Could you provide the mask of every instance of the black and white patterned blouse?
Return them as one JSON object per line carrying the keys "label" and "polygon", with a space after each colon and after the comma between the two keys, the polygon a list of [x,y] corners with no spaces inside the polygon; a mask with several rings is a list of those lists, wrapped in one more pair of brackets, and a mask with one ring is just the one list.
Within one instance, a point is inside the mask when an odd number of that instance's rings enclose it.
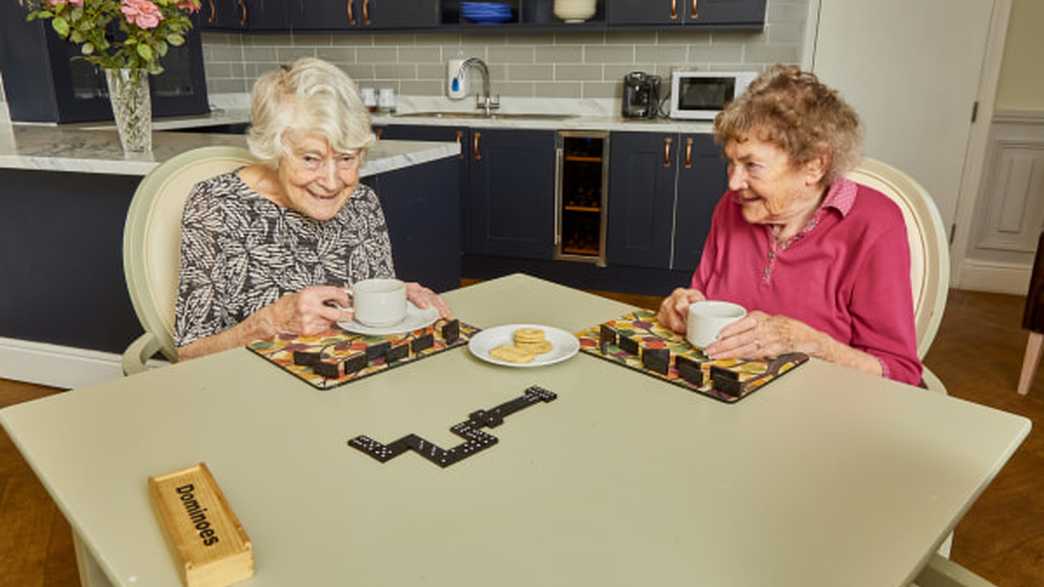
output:
{"label": "black and white patterned blouse", "polygon": [[367,278],[395,276],[390,241],[384,216],[376,194],[367,186],[360,184],[336,216],[323,223],[276,204],[248,187],[239,176],[238,170],[198,183],[187,200],[182,221],[180,276],[175,312],[175,343],[179,347],[230,328],[283,295],[316,285],[346,286]]}

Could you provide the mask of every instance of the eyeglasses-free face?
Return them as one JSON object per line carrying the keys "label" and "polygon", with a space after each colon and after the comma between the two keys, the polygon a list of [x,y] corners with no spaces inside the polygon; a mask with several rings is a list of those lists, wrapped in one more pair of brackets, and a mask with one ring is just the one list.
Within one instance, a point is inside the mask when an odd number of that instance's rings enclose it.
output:
{"label": "eyeglasses-free face", "polygon": [[334,217],[358,186],[362,155],[358,152],[338,152],[333,150],[325,136],[320,133],[288,130],[283,137],[288,152],[280,161],[278,169],[279,180],[289,207],[313,219],[324,221]]}

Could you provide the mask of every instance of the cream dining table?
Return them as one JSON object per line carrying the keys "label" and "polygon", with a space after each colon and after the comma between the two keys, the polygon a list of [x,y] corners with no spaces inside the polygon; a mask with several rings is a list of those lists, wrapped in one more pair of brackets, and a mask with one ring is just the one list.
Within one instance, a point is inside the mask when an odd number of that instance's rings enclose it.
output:
{"label": "cream dining table", "polygon": [[[331,390],[318,392],[242,348],[4,409],[0,421],[74,528],[83,574],[98,584],[168,587],[181,584],[148,500],[145,478],[206,461],[253,542],[257,573],[242,586],[355,585],[376,586],[540,585],[883,586],[908,584],[1025,438],[1031,423],[1022,417],[895,383],[815,360],[732,406],[582,354],[562,364],[532,370],[489,366],[461,348]],[[445,297],[463,321],[482,327],[508,323],[542,323],[575,331],[621,315],[631,307],[520,274],[449,292]],[[412,432],[445,446],[459,442],[447,429],[473,411],[509,401],[536,383],[559,397],[514,414],[492,431],[500,444],[444,470],[410,452],[383,464],[347,446],[346,440],[362,433],[386,442]]]}

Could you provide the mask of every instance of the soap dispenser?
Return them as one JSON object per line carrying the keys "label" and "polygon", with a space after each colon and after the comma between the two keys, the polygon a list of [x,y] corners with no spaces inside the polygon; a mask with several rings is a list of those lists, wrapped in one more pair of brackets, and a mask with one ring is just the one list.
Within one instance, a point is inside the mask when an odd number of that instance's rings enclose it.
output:
{"label": "soap dispenser", "polygon": [[462,67],[466,59],[463,55],[463,52],[458,52],[456,57],[448,60],[447,65],[447,94],[450,99],[459,100],[466,97],[469,89],[468,76],[468,71]]}

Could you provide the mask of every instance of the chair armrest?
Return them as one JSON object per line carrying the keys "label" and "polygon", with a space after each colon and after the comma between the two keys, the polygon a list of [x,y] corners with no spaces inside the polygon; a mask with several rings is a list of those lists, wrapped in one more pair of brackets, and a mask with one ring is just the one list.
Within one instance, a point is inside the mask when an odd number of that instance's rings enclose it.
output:
{"label": "chair armrest", "polygon": [[146,371],[146,362],[156,353],[160,350],[160,341],[150,333],[147,332],[131,343],[122,355],[122,371],[125,376],[140,373]]}
{"label": "chair armrest", "polygon": [[915,580],[916,587],[996,587],[994,584],[971,572],[960,565],[938,555],[934,553],[931,559]]}
{"label": "chair armrest", "polygon": [[940,393],[944,395],[948,395],[945,386],[939,378],[925,366],[922,371],[922,378],[929,391]]}

